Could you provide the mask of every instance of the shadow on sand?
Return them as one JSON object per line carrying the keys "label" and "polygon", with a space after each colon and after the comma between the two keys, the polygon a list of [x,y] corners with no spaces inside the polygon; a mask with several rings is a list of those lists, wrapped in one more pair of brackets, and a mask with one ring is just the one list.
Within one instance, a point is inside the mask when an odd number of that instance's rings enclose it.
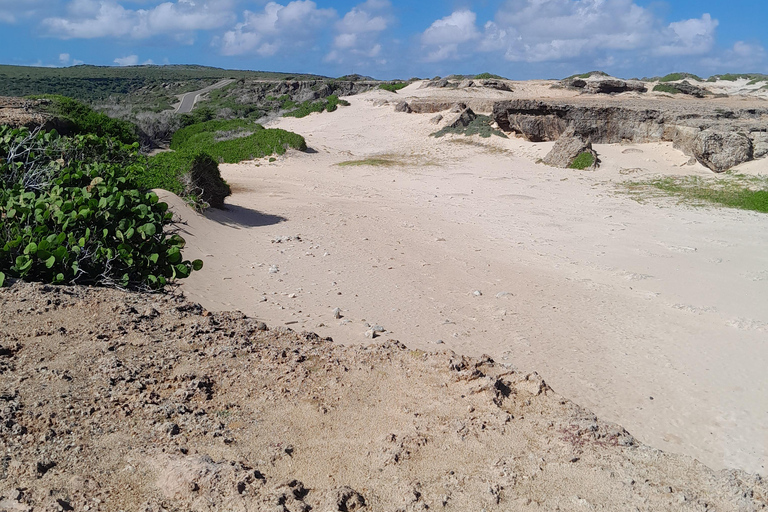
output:
{"label": "shadow on sand", "polygon": [[227,204],[223,210],[219,209],[210,209],[205,212],[205,217],[221,224],[236,228],[241,227],[259,227],[277,224],[289,220],[285,217],[267,214],[241,206]]}

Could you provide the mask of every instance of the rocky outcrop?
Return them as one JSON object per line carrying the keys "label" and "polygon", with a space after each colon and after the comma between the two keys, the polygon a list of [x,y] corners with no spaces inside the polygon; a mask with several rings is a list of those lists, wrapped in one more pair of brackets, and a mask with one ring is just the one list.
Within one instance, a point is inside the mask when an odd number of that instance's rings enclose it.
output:
{"label": "rocky outcrop", "polygon": [[446,122],[446,126],[453,128],[466,127],[473,121],[478,117],[473,110],[465,106],[464,108],[457,113],[455,113],[455,116],[451,118]]}
{"label": "rocky outcrop", "polygon": [[[715,172],[722,172],[765,153],[765,134],[768,123],[768,109],[730,110],[704,104],[674,104],[650,101],[626,102],[575,101],[570,103],[529,100],[500,101],[494,105],[493,118],[502,130],[517,133],[532,141],[556,141],[569,129],[592,143],[650,142],[671,141],[679,148]],[[755,151],[754,144],[759,143],[760,151]]]}
{"label": "rocky outcrop", "polygon": [[647,88],[643,82],[636,80],[628,80],[628,81],[612,78],[586,79],[574,78],[563,81],[563,86],[580,89],[589,94],[617,94],[627,92],[637,92],[642,93],[647,92]]}
{"label": "rocky outcrop", "polygon": [[709,129],[697,133],[693,143],[693,154],[699,162],[714,170],[727,170],[741,163],[752,160],[753,156],[753,146],[751,140],[743,134]]}
{"label": "rocky outcrop", "polygon": [[712,93],[706,89],[691,84],[685,80],[678,83],[673,84],[673,87],[683,94],[689,95],[698,98],[703,98]]}
{"label": "rocky outcrop", "polygon": [[399,101],[395,106],[395,110],[396,112],[407,113],[412,113],[412,109],[406,101]]}
{"label": "rocky outcrop", "polygon": [[551,151],[543,158],[543,163],[554,167],[565,168],[569,168],[573,166],[575,160],[583,153],[588,153],[592,155],[592,164],[585,167],[587,169],[595,169],[598,164],[598,159],[597,154],[592,147],[591,142],[582,136],[576,134],[572,128],[568,128],[557,141]]}

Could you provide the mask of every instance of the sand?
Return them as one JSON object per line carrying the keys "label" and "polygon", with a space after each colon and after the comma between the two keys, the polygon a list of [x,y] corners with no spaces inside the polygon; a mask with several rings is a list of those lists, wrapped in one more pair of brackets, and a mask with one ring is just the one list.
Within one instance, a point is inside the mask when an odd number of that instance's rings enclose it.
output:
{"label": "sand", "polygon": [[[595,146],[604,164],[595,173],[556,169],[536,163],[552,145],[500,138],[430,137],[433,114],[396,114],[391,103],[405,97],[432,94],[411,86],[398,94],[376,91],[348,98],[352,106],[302,119],[278,119],[271,124],[304,135],[312,151],[220,167],[234,191],[227,210],[198,215],[176,203],[175,208],[186,222],[187,258],[203,257],[206,267],[181,286],[188,297],[213,311],[236,309],[274,325],[316,332],[346,346],[368,342],[370,324],[385,328],[382,337],[396,339],[414,349],[448,349],[475,356],[485,353],[524,372],[536,370],[554,390],[628,430],[638,440],[668,452],[690,455],[714,469],[736,468],[765,475],[768,458],[768,396],[764,374],[768,361],[768,233],[762,213],[681,205],[674,199],[646,197],[641,201],[625,192],[622,182],[660,175],[712,175],[669,144]],[[392,166],[338,166],[342,162],[372,157],[395,160]],[[526,84],[524,95],[567,95],[541,84]],[[765,172],[765,160],[746,164],[751,173]],[[333,309],[340,308],[342,318],[334,318]]]}

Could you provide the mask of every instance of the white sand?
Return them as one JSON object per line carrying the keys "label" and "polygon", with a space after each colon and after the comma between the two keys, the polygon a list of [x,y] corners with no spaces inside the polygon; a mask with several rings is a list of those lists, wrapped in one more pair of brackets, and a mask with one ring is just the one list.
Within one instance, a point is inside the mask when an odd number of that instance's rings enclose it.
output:
{"label": "white sand", "polygon": [[[203,257],[206,267],[183,284],[185,293],[211,310],[237,309],[271,324],[313,331],[343,344],[365,343],[366,322],[386,327],[386,335],[414,348],[435,349],[437,339],[456,352],[473,355],[485,353],[523,369],[537,370],[556,391],[593,410],[604,419],[620,423],[642,441],[667,451],[692,455],[713,468],[738,468],[765,474],[768,461],[768,396],[765,377],[768,361],[768,217],[754,212],[683,206],[668,197],[639,202],[619,190],[617,182],[660,174],[711,174],[700,165],[687,166],[688,157],[668,145],[596,146],[604,165],[595,173],[556,169],[534,163],[552,146],[513,139],[431,138],[430,114],[396,114],[391,106],[374,106],[374,100],[414,94],[413,86],[399,96],[380,91],[349,98],[353,106],[301,119],[281,119],[273,125],[300,133],[316,153],[292,152],[276,160],[221,166],[224,177],[233,187],[230,211],[211,211],[207,219],[187,211],[187,257]],[[339,162],[383,155],[403,163],[394,167],[339,167]],[[272,238],[300,234],[301,241],[271,243]],[[333,319],[332,309],[342,308],[343,320]]]}

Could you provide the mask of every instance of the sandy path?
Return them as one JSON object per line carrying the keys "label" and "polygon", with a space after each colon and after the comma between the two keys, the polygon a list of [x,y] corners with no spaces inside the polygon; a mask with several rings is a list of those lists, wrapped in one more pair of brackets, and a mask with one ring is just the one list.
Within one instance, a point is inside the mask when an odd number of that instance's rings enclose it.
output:
{"label": "sandy path", "polygon": [[[615,181],[661,173],[709,173],[700,166],[683,166],[689,158],[666,145],[596,147],[605,164],[594,174],[560,170],[532,163],[551,146],[504,139],[433,139],[429,115],[395,114],[390,106],[374,106],[373,100],[387,95],[378,91],[350,99],[353,105],[331,114],[279,120],[278,126],[303,134],[316,153],[291,153],[276,160],[221,166],[234,191],[229,211],[211,213],[208,219],[188,214],[188,257],[204,257],[207,268],[183,285],[187,295],[211,309],[237,309],[273,324],[315,331],[342,344],[365,343],[366,322],[387,328],[385,335],[415,348],[435,348],[438,340],[457,352],[475,355],[485,353],[523,369],[537,370],[554,389],[607,419],[621,424],[642,441],[668,451],[692,455],[713,468],[732,467],[765,474],[768,461],[768,397],[764,375],[768,362],[768,238],[764,215],[749,212],[677,206],[669,199],[642,204],[617,191]],[[338,162],[382,154],[404,163],[394,167],[339,167]],[[302,239],[272,244],[274,238],[297,235]],[[333,319],[332,309],[342,309],[343,319]]]}

